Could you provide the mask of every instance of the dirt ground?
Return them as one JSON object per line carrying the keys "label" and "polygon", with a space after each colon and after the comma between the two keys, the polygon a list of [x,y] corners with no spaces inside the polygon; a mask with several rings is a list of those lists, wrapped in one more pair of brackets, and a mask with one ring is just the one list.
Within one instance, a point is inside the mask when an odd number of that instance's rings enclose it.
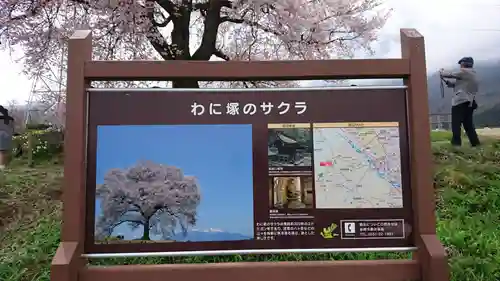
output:
{"label": "dirt ground", "polygon": [[492,137],[499,138],[500,138],[500,128],[481,128],[483,129],[478,129],[477,132],[479,135]]}

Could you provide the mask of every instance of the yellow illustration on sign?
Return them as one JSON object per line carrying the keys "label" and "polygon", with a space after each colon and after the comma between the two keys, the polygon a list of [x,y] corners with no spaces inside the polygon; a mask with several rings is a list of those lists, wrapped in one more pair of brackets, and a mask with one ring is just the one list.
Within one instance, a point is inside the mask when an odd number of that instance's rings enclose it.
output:
{"label": "yellow illustration on sign", "polygon": [[325,239],[331,239],[337,236],[339,236],[339,234],[333,232],[338,228],[337,224],[333,223],[328,227],[324,228],[323,229],[320,233],[321,236]]}

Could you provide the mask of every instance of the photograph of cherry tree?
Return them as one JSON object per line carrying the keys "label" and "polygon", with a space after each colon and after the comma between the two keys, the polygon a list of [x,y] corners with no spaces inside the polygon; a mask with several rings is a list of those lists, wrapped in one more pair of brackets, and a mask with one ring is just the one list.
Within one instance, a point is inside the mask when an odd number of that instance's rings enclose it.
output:
{"label": "photograph of cherry tree", "polygon": [[95,243],[146,242],[198,242],[246,240],[254,238],[252,150],[252,125],[152,125],[142,126],[116,125],[116,126],[98,126],[96,166]]}

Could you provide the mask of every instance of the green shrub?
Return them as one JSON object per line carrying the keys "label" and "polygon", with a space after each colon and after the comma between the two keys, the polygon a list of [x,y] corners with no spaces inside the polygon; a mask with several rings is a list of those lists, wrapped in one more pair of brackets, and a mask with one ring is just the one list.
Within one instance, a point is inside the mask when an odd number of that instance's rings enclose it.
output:
{"label": "green shrub", "polygon": [[[31,150],[32,155],[31,156],[33,160],[37,160],[50,159],[59,154],[63,151],[63,132],[50,128],[49,129],[37,130],[30,130],[23,134],[19,135],[13,137],[12,155],[15,157],[30,157],[29,153]],[[30,140],[32,149],[30,150]]]}
{"label": "green shrub", "polygon": [[27,124],[26,126],[26,130],[46,130],[50,128],[51,126],[52,125],[44,124]]}

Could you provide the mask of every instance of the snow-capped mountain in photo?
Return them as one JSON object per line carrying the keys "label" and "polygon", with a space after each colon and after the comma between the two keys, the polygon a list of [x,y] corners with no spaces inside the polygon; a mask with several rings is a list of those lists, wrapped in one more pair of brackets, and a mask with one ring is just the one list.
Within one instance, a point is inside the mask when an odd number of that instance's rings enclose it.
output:
{"label": "snow-capped mountain in photo", "polygon": [[194,242],[198,242],[221,241],[230,241],[249,240],[254,238],[243,234],[226,232],[220,229],[211,228],[204,230],[197,229],[193,229],[189,230],[186,237],[183,236],[182,233],[178,233],[172,238],[177,241]]}

